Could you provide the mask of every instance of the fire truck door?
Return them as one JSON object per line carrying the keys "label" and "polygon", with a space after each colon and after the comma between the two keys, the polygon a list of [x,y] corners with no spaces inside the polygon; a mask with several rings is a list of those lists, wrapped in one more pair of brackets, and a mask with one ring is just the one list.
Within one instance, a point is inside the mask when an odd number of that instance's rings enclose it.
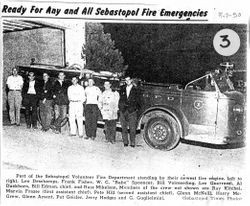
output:
{"label": "fire truck door", "polygon": [[212,91],[192,91],[184,90],[182,98],[182,110],[187,118],[190,127],[189,132],[189,133],[196,134],[200,134],[213,135],[214,137],[216,130],[217,118],[218,98],[217,93]]}

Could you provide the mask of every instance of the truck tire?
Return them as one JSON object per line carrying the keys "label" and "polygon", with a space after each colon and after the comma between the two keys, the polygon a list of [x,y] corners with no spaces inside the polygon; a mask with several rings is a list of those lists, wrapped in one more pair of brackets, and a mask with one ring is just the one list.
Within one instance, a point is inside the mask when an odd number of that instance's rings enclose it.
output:
{"label": "truck tire", "polygon": [[178,144],[180,140],[181,132],[180,133],[180,128],[176,120],[171,116],[165,113],[165,114],[160,116],[156,116],[152,115],[148,120],[145,126],[144,135],[144,139],[147,144],[151,147],[156,149],[165,150],[170,150],[176,147]]}
{"label": "truck tire", "polygon": [[[41,117],[41,113],[40,115],[41,110],[40,112],[40,107],[37,107],[37,116],[38,122],[42,127]],[[61,122],[60,127],[66,126],[65,125],[68,121],[68,116],[66,116]],[[50,123],[50,125],[52,125],[55,119],[53,118]]]}

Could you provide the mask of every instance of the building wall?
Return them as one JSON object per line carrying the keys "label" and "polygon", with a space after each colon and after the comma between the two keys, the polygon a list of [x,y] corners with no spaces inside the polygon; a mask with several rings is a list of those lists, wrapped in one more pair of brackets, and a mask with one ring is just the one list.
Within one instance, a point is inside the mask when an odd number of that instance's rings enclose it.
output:
{"label": "building wall", "polygon": [[81,20],[70,19],[64,20],[66,19],[45,19],[47,20],[43,20],[43,23],[58,27],[63,28],[65,32],[65,63],[70,66],[74,64],[77,64],[83,67],[84,67],[85,63],[85,59],[84,61],[81,56],[82,47],[85,42],[85,21]]}
{"label": "building wall", "polygon": [[73,64],[77,64],[83,67],[84,67],[85,63],[85,59],[84,61],[81,56],[82,48],[83,44],[85,44],[85,22],[83,21],[73,21],[68,20],[67,22],[68,23],[63,25],[67,27],[65,30],[65,42],[66,52],[65,57],[66,55],[66,61],[69,65],[69,66]]}
{"label": "building wall", "polygon": [[31,61],[31,58],[35,58],[37,63],[49,64],[56,65],[64,66],[64,34],[63,30],[46,28],[42,28],[40,29],[28,30],[24,31],[5,33],[3,35],[3,97],[3,110],[6,110],[6,82],[7,78],[11,73],[11,69],[16,66],[21,65],[29,65]]}

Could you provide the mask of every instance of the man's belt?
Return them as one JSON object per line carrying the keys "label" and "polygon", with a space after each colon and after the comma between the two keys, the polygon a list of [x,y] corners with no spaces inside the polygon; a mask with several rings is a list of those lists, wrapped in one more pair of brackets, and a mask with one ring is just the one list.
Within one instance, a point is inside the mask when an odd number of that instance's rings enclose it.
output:
{"label": "man's belt", "polygon": [[17,90],[11,89],[8,90],[11,91],[22,91],[19,89],[15,89]]}

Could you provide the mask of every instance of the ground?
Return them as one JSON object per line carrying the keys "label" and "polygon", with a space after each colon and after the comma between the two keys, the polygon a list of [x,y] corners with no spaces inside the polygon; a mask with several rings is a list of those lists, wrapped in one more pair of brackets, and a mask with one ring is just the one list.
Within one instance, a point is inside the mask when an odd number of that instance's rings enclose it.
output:
{"label": "ground", "polygon": [[245,166],[244,162],[245,158],[245,147],[230,149],[199,146],[191,144],[187,142],[182,142],[174,149],[170,151],[162,151],[150,148],[143,140],[142,134],[137,134],[137,145],[135,148],[129,147],[124,148],[121,138],[121,133],[117,131],[117,142],[114,144],[104,142],[103,128],[99,127],[97,133],[97,137],[94,141],[90,140],[80,139],[78,136],[74,137],[69,136],[67,130],[62,134],[55,134],[51,131],[45,132],[38,130],[27,129],[24,123],[19,127],[15,126],[10,126],[5,122],[3,128],[2,151],[3,169],[30,169],[35,170],[52,169],[65,170],[69,169],[96,168],[97,171],[102,168],[118,170],[149,171],[186,171],[187,167],[189,171],[202,172],[209,171],[210,174],[221,172],[229,175],[232,171],[236,174],[240,174]]}

